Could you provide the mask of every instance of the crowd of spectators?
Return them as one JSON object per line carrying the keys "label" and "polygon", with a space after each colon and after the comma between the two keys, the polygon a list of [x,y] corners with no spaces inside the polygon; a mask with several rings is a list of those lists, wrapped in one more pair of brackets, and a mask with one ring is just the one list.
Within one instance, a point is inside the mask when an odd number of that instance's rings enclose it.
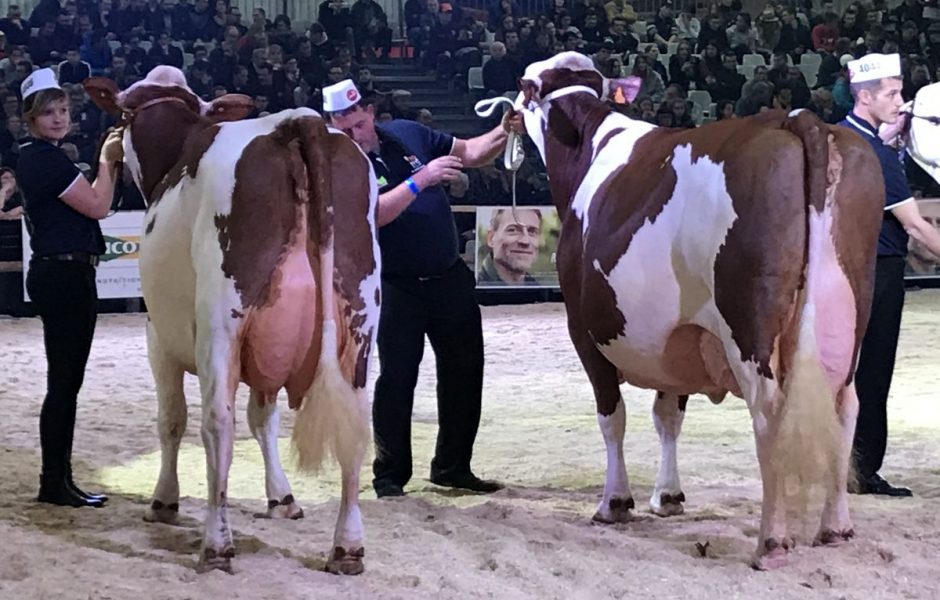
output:
{"label": "crowd of spectators", "polygon": [[[906,0],[890,9],[883,0],[855,0],[839,13],[829,0],[814,5],[810,0],[770,0],[758,15],[745,13],[739,0],[718,0],[696,15],[665,0],[654,14],[640,15],[627,0],[547,0],[547,5],[523,12],[516,0],[492,0],[489,5],[462,6],[459,0],[406,0],[403,9],[403,30],[411,51],[406,59],[457,93],[474,89],[487,96],[513,91],[525,65],[563,51],[579,51],[591,57],[598,69],[607,77],[637,76],[644,80],[637,101],[617,108],[633,116],[667,127],[695,127],[704,122],[750,115],[769,108],[810,108],[831,124],[841,120],[853,104],[846,78],[847,61],[873,51],[902,54],[905,98],[910,100],[919,88],[940,79],[940,9],[921,0]],[[73,131],[64,143],[79,165],[94,164],[94,152],[102,131],[114,121],[91,103],[80,84],[88,76],[106,75],[124,89],[159,64],[182,68],[192,89],[207,100],[232,91],[253,97],[256,116],[291,107],[321,108],[320,88],[347,78],[353,79],[366,98],[377,103],[379,119],[406,118],[431,123],[431,111],[411,105],[409,89],[388,89],[375,82],[371,65],[390,61],[394,38],[387,14],[375,0],[325,0],[318,5],[317,20],[305,29],[294,27],[287,15],[270,16],[257,7],[246,17],[229,0],[41,0],[27,16],[14,4],[0,21],[0,103],[5,121],[0,130],[0,167],[16,167],[19,140],[25,133],[21,117],[20,83],[34,68],[55,67],[72,103]],[[451,194],[463,203],[503,203],[510,191],[510,177],[498,167],[471,173]],[[539,204],[547,200],[546,177],[531,151],[518,180],[520,197]]]}

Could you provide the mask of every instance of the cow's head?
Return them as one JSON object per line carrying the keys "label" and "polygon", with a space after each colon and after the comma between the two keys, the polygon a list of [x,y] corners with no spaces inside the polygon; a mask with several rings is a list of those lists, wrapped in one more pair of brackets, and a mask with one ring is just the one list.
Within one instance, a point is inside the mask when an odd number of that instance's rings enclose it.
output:
{"label": "cow's head", "polygon": [[95,77],[85,80],[84,87],[97,106],[107,113],[120,116],[119,124],[125,127],[123,140],[124,164],[128,167],[135,182],[147,202],[155,186],[178,160],[187,137],[195,131],[215,123],[243,119],[254,107],[250,97],[238,94],[227,94],[209,103],[202,100],[189,88],[182,72],[175,67],[159,66],[149,72],[146,78],[121,91],[113,80],[102,77]]}
{"label": "cow's head", "polygon": [[922,88],[918,91],[912,105],[909,118],[910,124],[907,143],[908,151],[917,161],[936,181],[940,184],[940,83],[933,83]]}
{"label": "cow's head", "polygon": [[[515,108],[522,111],[527,132],[545,160],[545,132],[548,126],[551,100],[567,95],[578,93],[589,94],[602,100],[612,99],[617,102],[630,103],[639,92],[640,82],[638,78],[606,79],[595,67],[592,59],[578,52],[561,52],[548,59],[530,64],[526,69],[519,83],[520,90],[515,103]],[[563,141],[572,139],[571,132],[566,130],[575,125],[556,118],[553,126],[560,129],[555,133]]]}

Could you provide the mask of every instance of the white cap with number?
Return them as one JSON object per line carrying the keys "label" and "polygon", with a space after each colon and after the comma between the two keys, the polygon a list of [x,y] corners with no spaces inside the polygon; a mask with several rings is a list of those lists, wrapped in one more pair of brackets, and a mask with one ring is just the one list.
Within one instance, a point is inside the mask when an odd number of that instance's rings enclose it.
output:
{"label": "white cap with number", "polygon": [[849,75],[851,83],[858,83],[892,77],[901,77],[901,63],[899,54],[892,54],[888,55],[877,53],[873,53],[848,63]]}

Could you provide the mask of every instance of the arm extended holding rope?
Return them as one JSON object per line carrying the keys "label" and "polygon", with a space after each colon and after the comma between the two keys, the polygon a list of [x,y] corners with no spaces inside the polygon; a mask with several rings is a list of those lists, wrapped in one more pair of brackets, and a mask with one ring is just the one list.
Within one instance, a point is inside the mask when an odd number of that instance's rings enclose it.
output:
{"label": "arm extended holding rope", "polygon": [[522,131],[522,120],[520,114],[510,108],[504,114],[500,125],[480,136],[467,140],[456,139],[453,154],[461,158],[466,167],[477,167],[491,163],[506,146],[513,133],[518,133]]}

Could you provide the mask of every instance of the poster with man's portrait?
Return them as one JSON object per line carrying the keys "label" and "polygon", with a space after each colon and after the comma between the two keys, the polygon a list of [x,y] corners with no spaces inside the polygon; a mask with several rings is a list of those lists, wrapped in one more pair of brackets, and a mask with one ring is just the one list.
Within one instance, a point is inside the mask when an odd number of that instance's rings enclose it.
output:
{"label": "poster with man's portrait", "polygon": [[[905,278],[910,279],[940,278],[940,261],[921,243],[911,238],[909,242],[907,262],[905,273]],[[924,219],[940,231],[940,199],[918,199],[917,202],[919,210]]]}
{"label": "poster with man's portrait", "polygon": [[536,206],[520,207],[476,207],[476,253],[474,271],[478,288],[515,287],[558,288],[559,284],[555,263],[555,256],[560,228],[560,224],[555,207]]}

